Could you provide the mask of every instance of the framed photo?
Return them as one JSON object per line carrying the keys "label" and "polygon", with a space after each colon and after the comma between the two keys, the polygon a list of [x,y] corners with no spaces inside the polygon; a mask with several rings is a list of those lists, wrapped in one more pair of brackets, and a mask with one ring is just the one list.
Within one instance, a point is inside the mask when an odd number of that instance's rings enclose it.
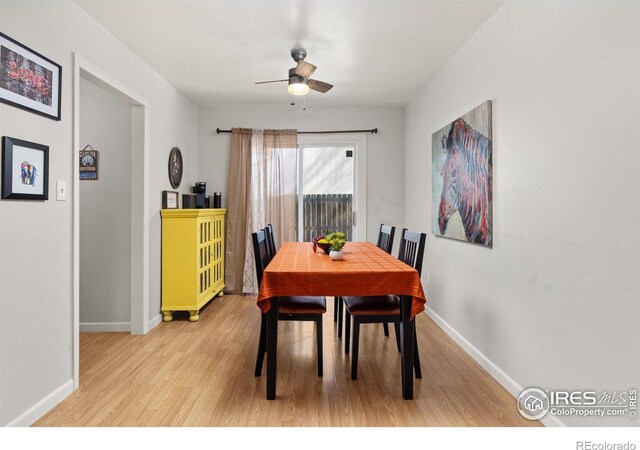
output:
{"label": "framed photo", "polygon": [[175,191],[162,191],[162,209],[179,209],[179,193]]}
{"label": "framed photo", "polygon": [[79,156],[80,161],[79,168],[80,173],[79,174],[80,180],[98,180],[98,151],[93,149],[87,150],[88,145],[85,149],[81,150]]}
{"label": "framed photo", "polygon": [[56,120],[61,120],[61,66],[0,32],[0,101],[44,116]]}
{"label": "framed photo", "polygon": [[48,200],[48,159],[49,147],[39,144],[5,136],[2,140],[2,184],[1,195],[2,199],[44,200]]}
{"label": "framed photo", "polygon": [[172,188],[175,189],[179,187],[181,183],[183,168],[183,162],[181,152],[179,148],[175,147],[171,151],[169,156],[168,167],[168,171],[170,183]]}

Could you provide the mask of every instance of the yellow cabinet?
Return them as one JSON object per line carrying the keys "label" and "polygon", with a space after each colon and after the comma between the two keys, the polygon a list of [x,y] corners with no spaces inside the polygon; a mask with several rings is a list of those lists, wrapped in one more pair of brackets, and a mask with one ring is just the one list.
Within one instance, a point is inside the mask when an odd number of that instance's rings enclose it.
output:
{"label": "yellow cabinet", "polygon": [[226,209],[162,209],[161,213],[162,221],[162,303],[161,310],[165,321],[172,321],[174,311],[190,311],[190,321],[197,321],[199,317],[199,310],[216,295],[223,295],[224,283],[224,235],[224,221]]}

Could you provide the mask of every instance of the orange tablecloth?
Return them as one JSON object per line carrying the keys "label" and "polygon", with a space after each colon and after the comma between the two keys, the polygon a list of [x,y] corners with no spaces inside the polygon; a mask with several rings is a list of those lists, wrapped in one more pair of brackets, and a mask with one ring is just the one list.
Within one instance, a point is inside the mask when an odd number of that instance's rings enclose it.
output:
{"label": "orange tablecloth", "polygon": [[363,296],[393,294],[412,296],[411,318],[425,309],[426,298],[417,271],[368,242],[348,242],[344,248],[344,259],[340,261],[333,261],[319,249],[315,254],[312,249],[312,243],[287,242],[283,244],[264,272],[257,303],[263,313],[270,309],[270,298],[275,297],[293,295],[350,296]]}

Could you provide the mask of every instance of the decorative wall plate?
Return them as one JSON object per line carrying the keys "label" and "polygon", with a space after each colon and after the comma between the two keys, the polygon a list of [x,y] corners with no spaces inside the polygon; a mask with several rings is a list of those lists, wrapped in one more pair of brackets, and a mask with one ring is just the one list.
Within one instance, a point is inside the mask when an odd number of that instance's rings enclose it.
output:
{"label": "decorative wall plate", "polygon": [[175,189],[179,187],[181,183],[183,170],[183,162],[181,152],[179,148],[175,147],[171,150],[169,157],[168,168],[169,179],[171,186]]}

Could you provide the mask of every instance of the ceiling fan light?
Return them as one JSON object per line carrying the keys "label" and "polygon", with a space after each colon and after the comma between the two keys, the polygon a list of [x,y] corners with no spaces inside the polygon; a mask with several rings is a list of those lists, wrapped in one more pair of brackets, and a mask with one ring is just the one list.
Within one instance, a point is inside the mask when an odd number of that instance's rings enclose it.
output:
{"label": "ceiling fan light", "polygon": [[309,87],[307,83],[301,82],[297,82],[295,83],[290,83],[288,86],[288,91],[290,94],[299,96],[308,94],[309,92]]}

